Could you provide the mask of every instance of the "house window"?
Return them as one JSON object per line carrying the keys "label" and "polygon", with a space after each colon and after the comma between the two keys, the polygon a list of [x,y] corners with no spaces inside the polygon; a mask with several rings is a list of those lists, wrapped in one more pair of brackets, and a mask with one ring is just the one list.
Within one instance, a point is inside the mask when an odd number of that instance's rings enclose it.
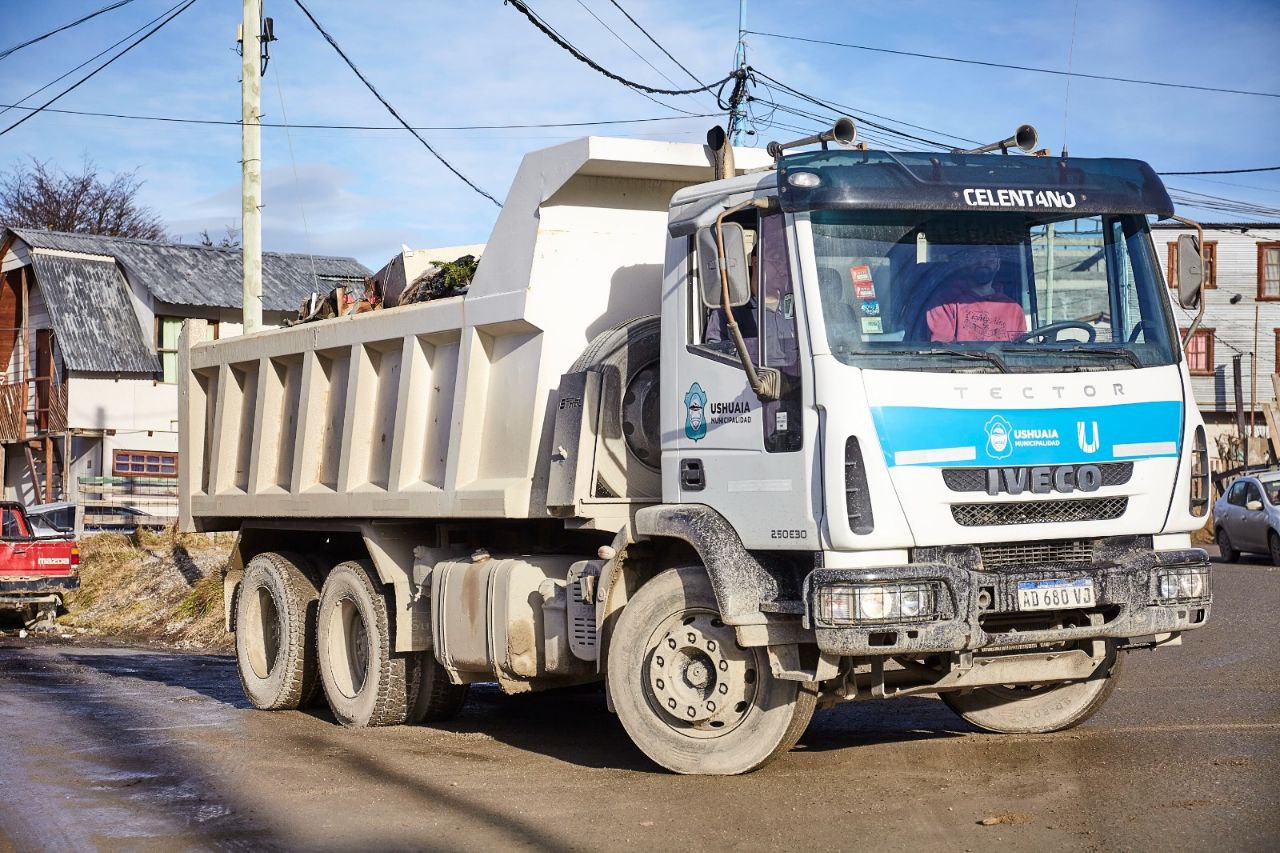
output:
{"label": "house window", "polygon": [[1280,300],[1280,242],[1258,243],[1258,300]]}
{"label": "house window", "polygon": [[1213,329],[1202,328],[1197,330],[1190,340],[1186,343],[1185,354],[1189,371],[1193,376],[1214,376],[1214,358],[1213,351],[1214,333]]}
{"label": "house window", "polygon": [[114,450],[113,455],[112,475],[119,477],[139,476],[173,478],[177,476],[177,464],[178,456],[177,452],[124,450]]}
{"label": "house window", "polygon": [[167,383],[176,383],[178,370],[178,345],[182,322],[182,318],[174,317],[157,316],[155,322],[155,347],[161,366],[161,381]]}
{"label": "house window", "polygon": [[[1206,288],[1216,288],[1217,241],[1205,241],[1202,245],[1202,252],[1204,263],[1204,279]],[[1168,273],[1167,280],[1170,288],[1177,288],[1178,245],[1176,241],[1168,243]]]}

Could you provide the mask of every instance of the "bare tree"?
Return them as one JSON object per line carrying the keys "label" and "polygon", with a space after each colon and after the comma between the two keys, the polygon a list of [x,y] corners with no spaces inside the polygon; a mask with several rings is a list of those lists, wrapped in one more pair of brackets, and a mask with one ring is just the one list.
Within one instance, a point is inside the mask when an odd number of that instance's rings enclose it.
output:
{"label": "bare tree", "polygon": [[15,227],[30,227],[77,233],[158,240],[165,239],[165,231],[158,214],[137,202],[137,194],[143,183],[138,177],[136,170],[107,176],[100,175],[96,164],[86,157],[78,172],[60,170],[33,158],[27,163],[19,162],[0,181],[0,224]]}
{"label": "bare tree", "polygon": [[202,230],[199,236],[199,244],[204,247],[223,248],[239,248],[241,244],[240,239],[240,230],[231,225],[226,225],[222,236],[216,239],[211,236],[207,228]]}

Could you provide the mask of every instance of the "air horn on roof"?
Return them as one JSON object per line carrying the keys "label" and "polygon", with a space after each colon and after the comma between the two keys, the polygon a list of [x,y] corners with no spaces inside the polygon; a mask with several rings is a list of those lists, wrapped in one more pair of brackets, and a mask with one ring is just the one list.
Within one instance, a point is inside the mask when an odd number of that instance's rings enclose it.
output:
{"label": "air horn on roof", "polygon": [[1027,123],[1018,127],[1013,135],[1005,139],[972,149],[953,149],[952,153],[981,154],[999,150],[1006,155],[1011,147],[1015,147],[1025,152],[1031,152],[1036,146],[1038,142],[1038,135],[1036,129]]}
{"label": "air horn on roof", "polygon": [[834,124],[832,128],[824,132],[786,143],[770,142],[767,147],[768,154],[776,159],[780,158],[786,149],[818,143],[822,143],[825,150],[827,142],[837,142],[843,145],[850,145],[856,137],[856,125],[850,117],[841,117]]}

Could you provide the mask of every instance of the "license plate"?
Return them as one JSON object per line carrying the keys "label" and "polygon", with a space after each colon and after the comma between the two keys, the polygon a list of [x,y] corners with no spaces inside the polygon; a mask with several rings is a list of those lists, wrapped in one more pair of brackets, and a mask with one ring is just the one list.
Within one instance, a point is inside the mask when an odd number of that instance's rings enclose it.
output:
{"label": "license plate", "polygon": [[1070,578],[1018,582],[1018,610],[1048,610],[1092,607],[1096,603],[1092,578]]}

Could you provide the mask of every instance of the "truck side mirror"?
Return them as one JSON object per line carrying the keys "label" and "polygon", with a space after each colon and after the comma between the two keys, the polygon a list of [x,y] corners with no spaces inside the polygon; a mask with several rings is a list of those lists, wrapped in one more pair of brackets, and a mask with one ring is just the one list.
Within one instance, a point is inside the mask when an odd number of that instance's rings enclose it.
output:
{"label": "truck side mirror", "polygon": [[[742,226],[736,223],[725,223],[721,226],[725,245],[723,260],[726,266],[730,307],[739,307],[747,304],[751,298],[746,246],[746,235]],[[715,226],[700,228],[697,235],[697,248],[700,270],[701,297],[704,308],[722,308],[722,284],[720,272],[721,257],[717,244]]]}
{"label": "truck side mirror", "polygon": [[1179,304],[1185,309],[1192,310],[1198,307],[1201,299],[1204,276],[1200,247],[1196,237],[1190,234],[1183,234],[1178,237],[1177,248],[1177,283]]}

